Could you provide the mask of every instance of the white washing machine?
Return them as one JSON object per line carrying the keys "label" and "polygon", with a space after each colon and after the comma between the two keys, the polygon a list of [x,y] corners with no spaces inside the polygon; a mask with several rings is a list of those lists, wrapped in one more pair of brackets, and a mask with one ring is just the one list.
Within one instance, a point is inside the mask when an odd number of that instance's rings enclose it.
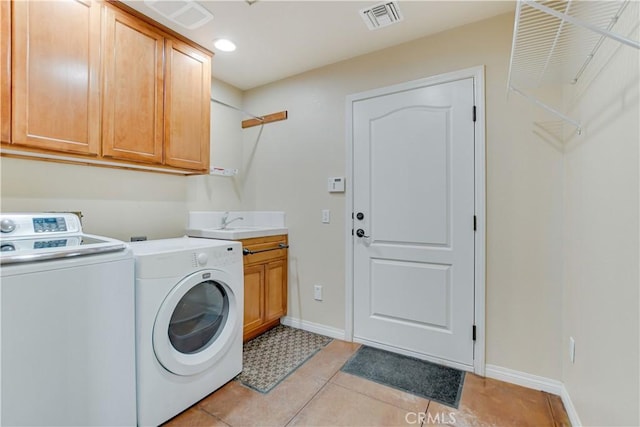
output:
{"label": "white washing machine", "polygon": [[124,242],[100,236],[84,234],[78,216],[67,213],[7,214],[0,214],[0,346],[1,366],[0,425],[53,426],[130,426],[136,422],[134,278],[134,262],[131,251]]}
{"label": "white washing machine", "polygon": [[244,291],[242,249],[240,242],[183,237],[179,238],[130,243],[135,257],[136,315],[136,348],[138,424],[144,426],[160,424],[181,412],[235,377],[242,369],[242,332]]}

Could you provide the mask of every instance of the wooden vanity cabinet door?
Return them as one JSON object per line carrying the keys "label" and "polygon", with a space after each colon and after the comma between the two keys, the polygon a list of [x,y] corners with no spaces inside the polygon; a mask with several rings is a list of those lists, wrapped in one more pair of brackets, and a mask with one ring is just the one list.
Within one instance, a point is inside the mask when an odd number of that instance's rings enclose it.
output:
{"label": "wooden vanity cabinet door", "polygon": [[244,319],[243,338],[245,342],[280,324],[280,320],[287,312],[288,276],[288,252],[286,248],[278,248],[278,245],[287,245],[289,236],[283,235],[275,236],[261,237],[242,240],[244,248],[257,253],[244,256]]}
{"label": "wooden vanity cabinet door", "polygon": [[8,1],[0,1],[0,141],[4,143],[10,142],[11,119],[11,82],[10,78],[11,52],[11,3]]}
{"label": "wooden vanity cabinet door", "polygon": [[12,142],[17,145],[64,152],[97,155],[100,147],[100,81],[101,3],[91,0],[69,0],[65,1],[11,1],[13,30],[12,71],[13,90],[12,97],[12,108],[13,120],[11,134]]}
{"label": "wooden vanity cabinet door", "polygon": [[103,157],[148,163],[161,164],[163,160],[163,109],[164,77],[163,61],[164,47],[164,36],[149,25],[113,7],[106,7],[104,63],[103,140]]}
{"label": "wooden vanity cabinet door", "polygon": [[243,335],[246,335],[263,324],[264,312],[264,294],[263,290],[265,279],[265,268],[261,265],[255,265],[244,268],[244,320]]}
{"label": "wooden vanity cabinet door", "polygon": [[204,171],[209,170],[210,132],[211,57],[177,40],[166,39],[165,53],[167,80],[165,86],[165,164],[176,167]]}
{"label": "wooden vanity cabinet door", "polygon": [[287,300],[287,267],[284,259],[270,262],[265,265],[265,285],[264,289],[265,297],[265,323],[279,319],[286,314]]}

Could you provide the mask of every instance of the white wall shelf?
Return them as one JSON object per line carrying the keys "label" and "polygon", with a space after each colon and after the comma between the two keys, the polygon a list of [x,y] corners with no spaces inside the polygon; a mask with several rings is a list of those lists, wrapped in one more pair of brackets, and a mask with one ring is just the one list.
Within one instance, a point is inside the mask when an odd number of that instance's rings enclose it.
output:
{"label": "white wall shelf", "polygon": [[615,32],[617,23],[628,8],[630,0],[594,1],[566,0],[541,1],[519,0],[517,5],[509,73],[508,90],[520,95],[575,127],[580,134],[582,127],[580,121],[570,117],[557,108],[547,104],[535,95],[535,90],[577,83],[606,37],[640,50],[640,42]]}
{"label": "white wall shelf", "polygon": [[213,167],[210,167],[209,175],[216,175],[221,176],[232,177],[238,174],[238,169],[234,168],[228,168],[212,166]]}

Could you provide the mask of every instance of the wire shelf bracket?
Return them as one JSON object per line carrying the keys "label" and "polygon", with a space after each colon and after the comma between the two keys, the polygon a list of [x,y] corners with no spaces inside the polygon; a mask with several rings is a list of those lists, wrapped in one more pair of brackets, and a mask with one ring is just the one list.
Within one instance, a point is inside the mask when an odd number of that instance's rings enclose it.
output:
{"label": "wire shelf bracket", "polygon": [[636,49],[640,49],[640,42],[612,30],[629,5],[630,0],[601,1],[558,0],[535,1],[531,0],[519,0],[516,7],[516,14],[508,80],[508,92],[514,92],[573,126],[577,129],[579,135],[582,131],[582,126],[579,120],[570,117],[532,94],[535,90],[555,85],[576,84],[600,47],[606,39],[611,39]]}

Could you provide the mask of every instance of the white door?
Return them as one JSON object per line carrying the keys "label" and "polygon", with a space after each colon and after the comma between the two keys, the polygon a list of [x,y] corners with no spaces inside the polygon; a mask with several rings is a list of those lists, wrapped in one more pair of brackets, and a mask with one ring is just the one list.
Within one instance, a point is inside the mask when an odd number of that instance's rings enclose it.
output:
{"label": "white door", "polygon": [[353,186],[353,323],[354,340],[455,365],[473,366],[474,280],[474,78],[463,78],[443,83],[391,89],[352,102]]}

